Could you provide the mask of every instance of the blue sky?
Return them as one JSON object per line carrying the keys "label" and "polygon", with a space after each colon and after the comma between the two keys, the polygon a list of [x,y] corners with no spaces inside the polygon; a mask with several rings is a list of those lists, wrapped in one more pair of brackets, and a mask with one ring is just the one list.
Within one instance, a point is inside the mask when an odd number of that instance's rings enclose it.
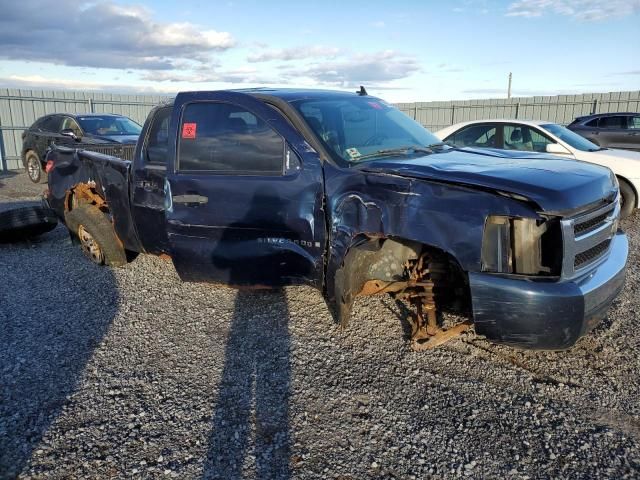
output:
{"label": "blue sky", "polygon": [[123,1],[24,0],[3,5],[0,20],[0,87],[100,90],[128,93],[173,93],[182,90],[246,87],[268,85],[352,89],[363,83],[368,91],[393,102],[505,97],[508,72],[513,72],[513,96],[546,95],[640,89],[640,55],[637,38],[640,31],[640,0],[452,0],[447,2],[411,1],[324,1],[320,2],[236,0],[217,2],[183,0],[179,2],[141,0]]}

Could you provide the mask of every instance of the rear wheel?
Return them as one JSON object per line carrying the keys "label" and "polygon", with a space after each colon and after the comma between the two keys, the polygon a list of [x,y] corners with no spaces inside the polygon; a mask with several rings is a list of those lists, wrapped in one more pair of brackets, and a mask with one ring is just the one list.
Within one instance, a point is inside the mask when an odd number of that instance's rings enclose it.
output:
{"label": "rear wheel", "polygon": [[629,183],[622,179],[618,179],[621,198],[621,209],[620,218],[623,219],[629,217],[632,213],[635,207],[636,203],[636,194],[634,190]]}
{"label": "rear wheel", "polygon": [[45,183],[47,180],[47,175],[42,166],[39,156],[33,151],[31,150],[26,153],[25,159],[26,171],[29,178],[33,183]]}
{"label": "rear wheel", "polygon": [[127,263],[126,253],[114,230],[113,225],[105,213],[93,205],[80,205],[65,214],[65,222],[72,233],[76,236],[85,255],[93,262],[99,265],[121,266]]}

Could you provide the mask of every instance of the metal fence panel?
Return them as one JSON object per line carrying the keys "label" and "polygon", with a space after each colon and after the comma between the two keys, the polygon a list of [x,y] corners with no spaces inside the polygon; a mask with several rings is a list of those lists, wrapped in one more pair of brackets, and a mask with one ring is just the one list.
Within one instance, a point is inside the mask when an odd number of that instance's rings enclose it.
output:
{"label": "metal fence panel", "polygon": [[[640,112],[640,91],[618,92],[538,97],[520,97],[508,99],[498,99],[404,103],[398,104],[398,108],[430,130],[435,131],[458,122],[481,119],[514,118],[547,120],[567,125],[580,115],[621,111]],[[21,133],[38,118],[48,113],[116,113],[126,115],[142,125],[151,107],[170,97],[156,95],[125,95],[100,92],[58,91],[11,89],[0,89],[0,171],[22,168],[21,158],[22,144]]]}
{"label": "metal fence panel", "polygon": [[456,123],[473,120],[486,119],[517,119],[546,120],[567,125],[577,117],[594,113],[623,112],[640,112],[640,91],[624,91],[626,92],[594,93],[575,95],[520,97],[508,99],[469,100],[464,101],[401,103],[395,105],[402,111],[416,120],[429,130],[435,131]]}
{"label": "metal fence panel", "polygon": [[22,168],[21,156],[22,152],[22,131],[27,128],[38,118],[46,114],[57,113],[114,113],[126,115],[142,125],[152,107],[170,97],[158,95],[124,95],[99,92],[61,91],[10,89],[0,89],[0,171]]}

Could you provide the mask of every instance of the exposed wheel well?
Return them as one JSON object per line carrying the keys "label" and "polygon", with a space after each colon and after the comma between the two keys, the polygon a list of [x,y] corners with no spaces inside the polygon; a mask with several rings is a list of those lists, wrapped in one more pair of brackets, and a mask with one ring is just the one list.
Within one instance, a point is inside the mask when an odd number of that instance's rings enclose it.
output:
{"label": "exposed wheel well", "polygon": [[624,177],[620,175],[616,175],[617,178],[619,182],[622,181],[626,183],[633,191],[635,196],[635,203],[634,208],[638,208],[639,204],[638,192],[633,183]]}
{"label": "exposed wheel well", "polygon": [[96,188],[95,182],[89,182],[87,183],[80,183],[67,190],[65,197],[65,203],[64,207],[66,212],[73,210],[77,205],[93,205],[105,213],[109,213],[109,209],[107,203],[98,192]]}
{"label": "exposed wheel well", "polygon": [[430,271],[429,276],[434,285],[435,299],[438,309],[452,310],[464,312],[470,312],[470,297],[467,276],[457,260],[451,254],[431,245],[395,237],[376,237],[361,235],[354,239],[335,278],[335,294],[338,318],[341,323],[345,324],[350,316],[351,304],[356,296],[390,292],[394,290],[394,284],[400,285],[410,280],[413,266],[419,261],[427,261]]}

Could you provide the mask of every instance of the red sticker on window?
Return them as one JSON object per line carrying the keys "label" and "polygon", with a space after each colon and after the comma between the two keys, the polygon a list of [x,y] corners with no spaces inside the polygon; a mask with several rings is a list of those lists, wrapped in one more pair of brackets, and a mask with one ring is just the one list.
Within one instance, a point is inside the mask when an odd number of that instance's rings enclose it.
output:
{"label": "red sticker on window", "polygon": [[377,102],[367,102],[369,105],[375,109],[383,109],[383,107]]}
{"label": "red sticker on window", "polygon": [[196,138],[196,134],[197,124],[195,123],[184,123],[183,125],[182,134],[182,138],[185,139],[194,139]]}

